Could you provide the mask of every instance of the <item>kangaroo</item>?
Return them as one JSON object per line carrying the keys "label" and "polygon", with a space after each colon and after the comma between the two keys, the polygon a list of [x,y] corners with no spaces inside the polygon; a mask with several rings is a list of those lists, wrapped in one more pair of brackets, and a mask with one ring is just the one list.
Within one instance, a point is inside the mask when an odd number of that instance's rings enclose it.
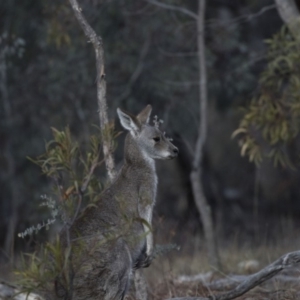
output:
{"label": "kangaroo", "polygon": [[83,213],[72,225],[69,231],[70,242],[75,245],[72,255],[72,263],[75,269],[72,288],[64,288],[62,282],[56,282],[56,299],[88,300],[86,299],[123,300],[128,287],[131,274],[134,269],[146,267],[151,263],[153,251],[153,236],[151,231],[152,215],[157,189],[157,177],[154,160],[161,159],[172,159],[178,155],[178,150],[160,130],[156,121],[153,127],[149,123],[152,108],[149,104],[136,116],[118,108],[117,112],[121,125],[129,132],[125,138],[124,163],[114,182],[99,196],[99,200],[92,206],[87,208]]}

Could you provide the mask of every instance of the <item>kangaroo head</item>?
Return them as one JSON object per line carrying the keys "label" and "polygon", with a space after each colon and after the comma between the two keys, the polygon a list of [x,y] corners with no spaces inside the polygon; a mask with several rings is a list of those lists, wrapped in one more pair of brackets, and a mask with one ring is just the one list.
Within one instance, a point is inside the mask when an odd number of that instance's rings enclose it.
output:
{"label": "kangaroo head", "polygon": [[133,116],[133,115],[122,110],[118,108],[117,111],[120,121],[123,127],[130,132],[131,136],[137,144],[142,153],[148,157],[154,159],[171,159],[177,156],[179,152],[177,148],[165,136],[160,130],[157,126],[150,126],[149,121],[152,109],[151,105],[147,105],[137,116]]}

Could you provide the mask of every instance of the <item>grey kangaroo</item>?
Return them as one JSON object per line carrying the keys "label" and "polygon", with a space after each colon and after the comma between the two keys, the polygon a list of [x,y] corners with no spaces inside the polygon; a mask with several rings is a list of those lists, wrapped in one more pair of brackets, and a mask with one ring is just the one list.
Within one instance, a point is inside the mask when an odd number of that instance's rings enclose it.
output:
{"label": "grey kangaroo", "polygon": [[71,287],[65,285],[57,279],[56,286],[56,297],[60,299],[87,300],[85,299],[119,300],[124,299],[128,287],[131,274],[134,269],[146,267],[151,263],[153,251],[153,238],[151,230],[152,215],[157,189],[157,178],[154,160],[159,159],[165,160],[175,158],[178,154],[178,150],[160,130],[156,121],[153,127],[149,122],[152,107],[148,105],[136,116],[117,108],[117,112],[122,126],[129,131],[125,139],[124,164],[114,182],[99,196],[99,200],[92,206],[86,209],[70,228],[69,233],[71,244],[75,246],[72,256],[72,262],[74,269]]}

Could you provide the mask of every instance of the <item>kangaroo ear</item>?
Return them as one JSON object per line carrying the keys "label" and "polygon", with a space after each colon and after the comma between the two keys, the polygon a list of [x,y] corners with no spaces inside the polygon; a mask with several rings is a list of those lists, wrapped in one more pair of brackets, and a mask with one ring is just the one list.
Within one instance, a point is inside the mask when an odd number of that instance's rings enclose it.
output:
{"label": "kangaroo ear", "polygon": [[138,119],[141,124],[148,124],[150,116],[152,111],[152,107],[151,105],[147,105],[137,116],[136,118]]}
{"label": "kangaroo ear", "polygon": [[117,108],[117,112],[122,126],[127,130],[131,131],[129,132],[138,133],[140,130],[140,124],[136,117],[126,112],[125,112],[119,108]]}

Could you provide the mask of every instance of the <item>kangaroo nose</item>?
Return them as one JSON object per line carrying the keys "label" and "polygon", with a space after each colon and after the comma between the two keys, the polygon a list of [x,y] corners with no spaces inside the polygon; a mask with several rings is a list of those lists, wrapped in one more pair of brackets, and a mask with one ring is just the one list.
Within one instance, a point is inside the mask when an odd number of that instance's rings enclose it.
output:
{"label": "kangaroo nose", "polygon": [[174,148],[173,150],[174,154],[178,155],[179,152],[178,148]]}

